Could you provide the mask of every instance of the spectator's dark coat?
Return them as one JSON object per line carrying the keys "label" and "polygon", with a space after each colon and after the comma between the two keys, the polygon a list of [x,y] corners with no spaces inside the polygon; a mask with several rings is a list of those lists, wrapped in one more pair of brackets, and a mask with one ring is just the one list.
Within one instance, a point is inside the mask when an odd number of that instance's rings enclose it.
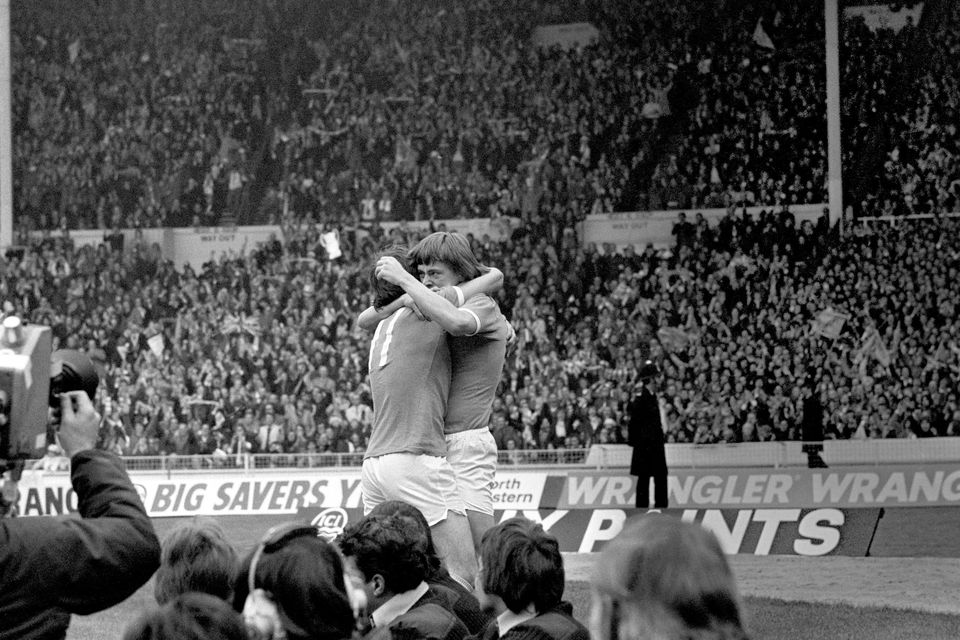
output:
{"label": "spectator's dark coat", "polygon": [[655,496],[655,507],[664,509],[668,503],[668,498],[666,482],[668,473],[664,445],[665,438],[663,433],[657,397],[645,387],[628,405],[628,413],[629,417],[628,432],[629,443],[633,448],[631,463],[631,474],[638,476],[636,507],[646,509],[649,505],[649,479],[654,478]]}
{"label": "spectator's dark coat", "polygon": [[436,591],[438,595],[446,599],[448,604],[447,608],[457,615],[467,628],[470,634],[479,634],[486,625],[490,623],[492,616],[482,610],[476,597],[445,571],[443,575],[439,576],[429,583],[432,590]]}
{"label": "spectator's dark coat", "polygon": [[111,453],[91,450],[77,454],[72,460],[71,482],[77,495],[80,518],[28,517],[0,520],[0,631],[0,639],[57,639],[65,637],[71,614],[88,615],[120,603],[147,581],[159,565],[160,546],[151,522],[120,460]]}
{"label": "spectator's dark coat", "polygon": [[664,436],[662,428],[658,403],[656,396],[644,388],[642,392],[634,397],[628,405],[627,409],[629,418],[628,429],[629,444],[634,448],[631,461],[631,475],[639,475],[643,473],[661,471],[666,472],[666,465],[664,445]]}
{"label": "spectator's dark coat", "polygon": [[589,633],[585,626],[573,617],[571,604],[567,602],[562,602],[553,609],[538,615],[510,629],[503,636],[499,636],[497,624],[495,620],[491,622],[480,636],[474,636],[469,640],[536,640],[589,640]]}
{"label": "spectator's dark coat", "polygon": [[468,634],[467,628],[461,620],[447,608],[445,600],[433,587],[416,602],[410,610],[394,619],[389,625],[375,628],[365,637],[369,640],[405,640],[409,638],[424,638],[430,640],[463,640]]}

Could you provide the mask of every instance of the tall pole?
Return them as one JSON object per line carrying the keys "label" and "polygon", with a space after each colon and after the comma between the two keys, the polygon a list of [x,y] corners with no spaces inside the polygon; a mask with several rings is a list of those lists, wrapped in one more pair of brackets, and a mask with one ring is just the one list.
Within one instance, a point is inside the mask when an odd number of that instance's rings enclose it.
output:
{"label": "tall pole", "polygon": [[839,29],[838,0],[824,0],[825,14],[826,105],[827,109],[827,143],[829,218],[832,226],[842,219],[843,209],[842,196],[840,102],[839,67]]}
{"label": "tall pole", "polygon": [[12,148],[11,83],[11,41],[10,0],[0,0],[0,249],[10,246],[13,242],[13,223],[12,164],[13,152]]}

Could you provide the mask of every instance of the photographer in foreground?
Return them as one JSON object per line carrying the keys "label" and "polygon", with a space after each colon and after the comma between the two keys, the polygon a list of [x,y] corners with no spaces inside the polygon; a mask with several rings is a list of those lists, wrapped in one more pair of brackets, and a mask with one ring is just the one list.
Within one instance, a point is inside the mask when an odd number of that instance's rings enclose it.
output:
{"label": "photographer in foreground", "polygon": [[59,443],[71,463],[71,482],[76,495],[80,518],[70,517],[6,518],[0,522],[0,638],[60,639],[65,637],[71,614],[85,615],[97,612],[123,601],[148,580],[158,566],[160,547],[151,522],[119,458],[115,454],[95,449],[101,420],[88,395],[81,390],[61,394]]}

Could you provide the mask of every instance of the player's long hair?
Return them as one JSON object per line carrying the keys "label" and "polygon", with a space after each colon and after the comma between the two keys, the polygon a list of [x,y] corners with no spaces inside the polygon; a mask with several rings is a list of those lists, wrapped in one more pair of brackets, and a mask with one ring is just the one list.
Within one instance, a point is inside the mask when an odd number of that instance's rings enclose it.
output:
{"label": "player's long hair", "polygon": [[[370,273],[370,279],[374,295],[373,306],[378,309],[392,302],[404,294],[403,289],[399,286],[377,278],[374,266]],[[416,276],[415,269],[412,269],[408,249],[405,245],[393,244],[385,247],[379,252],[378,257],[394,257],[410,273]]]}
{"label": "player's long hair", "polygon": [[454,271],[462,282],[474,279],[488,270],[478,260],[474,254],[466,237],[458,233],[444,232],[435,232],[423,239],[410,250],[410,260],[414,271],[420,265],[436,262],[444,263]]}

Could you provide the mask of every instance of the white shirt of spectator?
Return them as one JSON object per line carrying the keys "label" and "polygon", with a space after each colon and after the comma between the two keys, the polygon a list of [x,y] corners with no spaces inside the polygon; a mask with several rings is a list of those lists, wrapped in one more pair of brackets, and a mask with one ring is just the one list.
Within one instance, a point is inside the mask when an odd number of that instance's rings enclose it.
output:
{"label": "white shirt of spectator", "polygon": [[426,582],[421,582],[417,587],[409,591],[395,595],[388,600],[378,608],[371,615],[371,620],[374,627],[382,627],[390,624],[398,617],[404,614],[411,609],[416,602],[428,592],[429,588]]}
{"label": "white shirt of spectator", "polygon": [[508,609],[502,613],[497,617],[498,637],[501,637],[513,628],[531,619],[537,615],[531,603],[526,609],[518,613],[514,613]]}
{"label": "white shirt of spectator", "polygon": [[279,423],[262,425],[258,431],[258,442],[261,450],[264,451],[268,449],[270,445],[278,442],[282,444],[283,438],[283,428]]}
{"label": "white shirt of spectator", "polygon": [[348,422],[355,419],[359,421],[362,424],[372,424],[373,411],[369,406],[362,404],[355,404],[347,408],[344,412],[344,416]]}
{"label": "white shirt of spectator", "polygon": [[567,433],[566,424],[565,420],[557,420],[555,427],[555,431],[558,438],[562,439],[566,437]]}
{"label": "white shirt of spectator", "polygon": [[363,219],[367,220],[371,220],[375,218],[375,198],[369,194],[361,200],[361,214]]}

